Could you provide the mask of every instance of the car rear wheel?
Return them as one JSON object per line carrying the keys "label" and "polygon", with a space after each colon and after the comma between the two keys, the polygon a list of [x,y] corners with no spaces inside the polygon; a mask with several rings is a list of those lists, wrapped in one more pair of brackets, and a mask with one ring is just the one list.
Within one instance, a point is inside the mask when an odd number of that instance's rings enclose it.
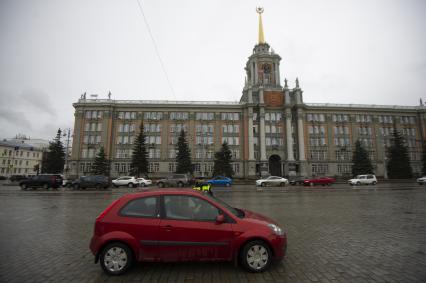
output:
{"label": "car rear wheel", "polygon": [[26,190],[27,189],[27,185],[25,184],[21,184],[21,188],[22,190]]}
{"label": "car rear wheel", "polygon": [[185,185],[181,182],[178,182],[177,185],[180,189],[182,187]]}
{"label": "car rear wheel", "polygon": [[256,240],[257,241],[252,241],[246,244],[242,250],[240,259],[243,267],[251,272],[262,272],[266,270],[269,266],[271,262],[271,250],[265,242]]}
{"label": "car rear wheel", "polygon": [[378,183],[375,181],[374,181],[370,184],[375,185]]}
{"label": "car rear wheel", "polygon": [[142,187],[145,187],[146,185],[146,184],[142,182],[143,183],[140,183],[141,188]]}
{"label": "car rear wheel", "polygon": [[79,188],[79,185],[77,184],[76,184],[72,187],[76,190],[80,189]]}
{"label": "car rear wheel", "polygon": [[133,183],[129,183],[128,186],[129,188],[133,188],[134,186],[134,184]]}
{"label": "car rear wheel", "polygon": [[100,255],[100,263],[103,269],[107,274],[114,275],[120,275],[124,273],[131,265],[133,260],[132,253],[130,249],[126,244],[118,243],[112,243],[106,246],[102,251]]}
{"label": "car rear wheel", "polygon": [[164,183],[160,182],[159,184],[158,182],[158,187],[160,188],[164,188],[165,184],[164,186]]}

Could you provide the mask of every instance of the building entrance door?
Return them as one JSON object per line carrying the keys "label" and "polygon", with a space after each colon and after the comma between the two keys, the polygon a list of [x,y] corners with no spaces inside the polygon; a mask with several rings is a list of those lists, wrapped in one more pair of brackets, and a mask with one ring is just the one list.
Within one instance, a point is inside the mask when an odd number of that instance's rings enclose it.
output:
{"label": "building entrance door", "polygon": [[280,156],[276,155],[271,155],[269,158],[269,173],[273,176],[282,176],[282,171],[281,160]]}

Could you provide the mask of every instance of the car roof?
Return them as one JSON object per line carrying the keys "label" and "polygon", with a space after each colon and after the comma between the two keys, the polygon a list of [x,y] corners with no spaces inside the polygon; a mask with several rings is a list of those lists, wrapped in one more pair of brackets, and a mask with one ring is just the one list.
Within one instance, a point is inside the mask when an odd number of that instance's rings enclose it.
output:
{"label": "car roof", "polygon": [[170,194],[175,195],[180,195],[199,196],[205,194],[197,190],[195,190],[191,188],[180,189],[176,188],[168,188],[166,189],[148,189],[142,192],[139,192],[127,194],[122,197],[124,199],[133,199],[141,197],[151,196],[170,195]]}

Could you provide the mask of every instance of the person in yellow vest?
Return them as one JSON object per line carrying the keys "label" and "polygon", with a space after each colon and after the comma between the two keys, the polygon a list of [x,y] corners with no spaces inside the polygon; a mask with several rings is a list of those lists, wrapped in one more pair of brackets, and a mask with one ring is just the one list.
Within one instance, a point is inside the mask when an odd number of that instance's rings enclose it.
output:
{"label": "person in yellow vest", "polygon": [[198,190],[202,192],[206,192],[212,194],[211,188],[211,184],[206,182],[196,182],[194,186],[193,187],[194,190]]}

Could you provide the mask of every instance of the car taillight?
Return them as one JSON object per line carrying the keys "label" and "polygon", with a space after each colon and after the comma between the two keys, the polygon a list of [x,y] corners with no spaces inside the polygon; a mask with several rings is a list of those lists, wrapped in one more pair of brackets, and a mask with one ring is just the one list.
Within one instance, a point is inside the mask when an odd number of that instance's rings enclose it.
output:
{"label": "car taillight", "polygon": [[115,205],[119,200],[118,198],[117,200],[116,200],[107,207],[96,219],[96,221],[98,221],[102,220],[105,216]]}

